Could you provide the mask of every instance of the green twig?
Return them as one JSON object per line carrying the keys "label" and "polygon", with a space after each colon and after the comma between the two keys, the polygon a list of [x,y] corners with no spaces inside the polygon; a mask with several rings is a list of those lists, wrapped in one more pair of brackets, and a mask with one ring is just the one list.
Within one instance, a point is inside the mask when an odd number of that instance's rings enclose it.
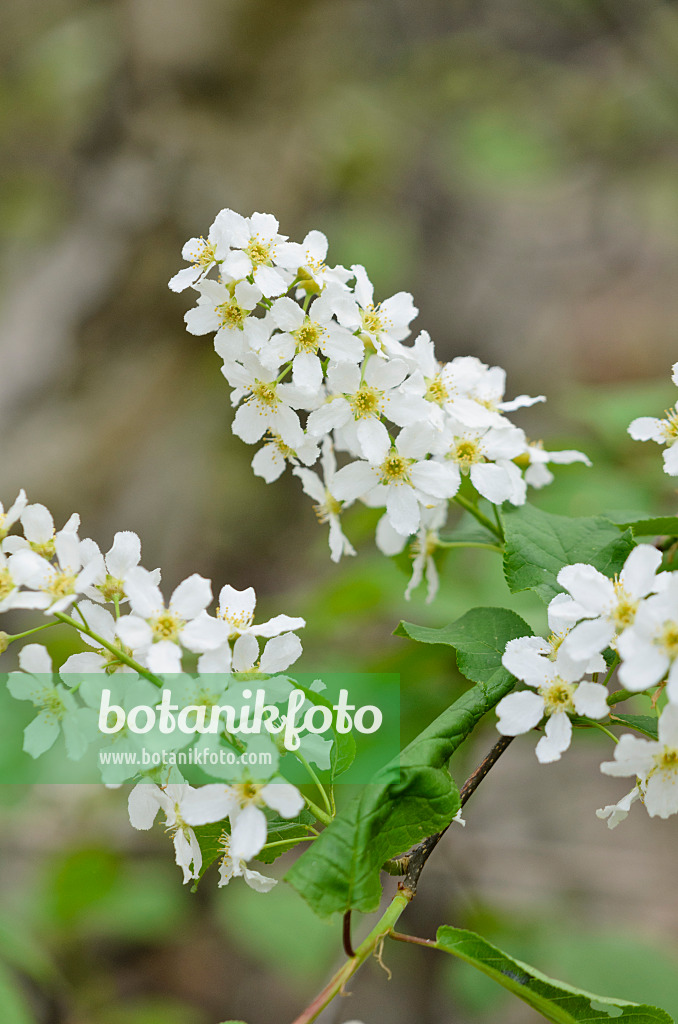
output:
{"label": "green twig", "polygon": [[503,531],[499,529],[495,523],[481,512],[471,501],[462,495],[457,494],[453,500],[477,519],[476,520],[499,539],[503,543],[504,540]]}
{"label": "green twig", "polygon": [[85,633],[103,647],[115,655],[118,660],[132,668],[142,676],[161,689],[165,684],[163,680],[138,663],[135,659],[125,653],[121,648],[117,647],[92,630],[81,625],[70,616],[61,612],[53,612],[54,616],[60,621],[71,626],[80,632]]}

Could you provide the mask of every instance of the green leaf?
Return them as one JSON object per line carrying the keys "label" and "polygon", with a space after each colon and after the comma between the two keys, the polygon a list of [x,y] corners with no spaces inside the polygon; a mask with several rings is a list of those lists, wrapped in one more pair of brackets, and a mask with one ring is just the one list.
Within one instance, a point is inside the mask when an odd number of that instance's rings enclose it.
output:
{"label": "green leaf", "polygon": [[[380,870],[384,862],[447,826],[460,807],[458,791],[446,768],[449,759],[487,711],[512,689],[515,680],[504,670],[484,663],[489,680],[476,683],[401,752],[400,756],[379,772],[371,784],[362,787],[360,794],[344,808],[292,867],[286,877],[321,917],[351,909],[369,913],[378,907],[381,895]],[[522,635],[530,629],[515,615],[517,635]]]}
{"label": "green leaf", "polygon": [[[316,821],[315,816],[305,808],[297,818],[287,820],[280,818],[269,821],[267,843],[311,837],[304,824],[314,825]],[[266,864],[270,864],[283,854],[294,848],[295,843],[288,846],[277,846],[270,849],[265,848],[256,856],[256,860]]]}
{"label": "green leaf", "polygon": [[403,622],[395,629],[395,635],[408,637],[418,642],[446,644],[455,648],[459,671],[468,679],[477,683],[501,683],[513,679],[503,666],[501,660],[509,640],[534,634],[528,624],[516,613],[507,609],[490,607],[472,609],[454,623],[440,628],[425,627]]}
{"label": "green leaf", "polygon": [[199,844],[203,858],[199,876],[190,890],[195,893],[199,881],[207,870],[223,853],[223,847],[220,841],[223,831],[229,831],[224,820],[220,822],[197,826],[193,829]]}
{"label": "green leaf", "polygon": [[653,740],[658,740],[658,721],[657,717],[645,715],[634,715],[611,713],[610,717],[613,722],[621,722],[638,731]]}
{"label": "green leaf", "polygon": [[678,517],[674,516],[657,517],[639,513],[610,512],[602,514],[621,529],[630,529],[635,537],[660,536],[678,536]]}
{"label": "green leaf", "polygon": [[596,995],[552,979],[526,964],[511,957],[473,932],[446,926],[439,928],[435,947],[462,959],[495,980],[503,987],[517,996],[554,1024],[610,1024],[618,1021],[622,1024],[675,1024],[672,1017],[662,1009]]}
{"label": "green leaf", "polygon": [[611,521],[601,516],[571,518],[541,511],[530,504],[526,504],[503,514],[506,543],[504,562],[505,577],[511,591],[534,590],[547,603],[562,590],[555,579],[563,566],[580,562],[589,563],[607,576],[612,576],[621,569],[634,544],[633,536],[629,530],[621,534]]}

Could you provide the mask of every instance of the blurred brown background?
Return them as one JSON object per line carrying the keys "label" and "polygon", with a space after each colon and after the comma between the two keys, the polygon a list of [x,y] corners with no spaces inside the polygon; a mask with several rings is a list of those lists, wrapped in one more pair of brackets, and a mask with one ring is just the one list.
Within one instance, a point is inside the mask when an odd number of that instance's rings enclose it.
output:
{"label": "blurred brown background", "polygon": [[[7,505],[21,486],[54,511],[58,525],[77,509],[86,535],[107,547],[117,528],[140,532],[147,566],[161,565],[168,589],[193,570],[240,587],[255,584],[266,612],[308,613],[307,667],[387,667],[403,672],[406,732],[442,709],[453,668],[438,654],[423,665],[389,634],[400,616],[439,624],[477,600],[509,603],[499,572],[484,559],[458,561],[434,609],[403,604],[404,576],[370,548],[371,519],[353,521],[364,561],[334,568],[307,500],[289,476],[269,487],[250,473],[251,450],[231,436],[229,395],[209,339],[186,335],[182,318],[192,299],[166,289],[188,236],[205,233],[220,207],[273,212],[292,239],[315,227],[328,234],[332,262],[364,262],[380,297],[410,289],[442,358],[469,353],[508,368],[509,394],[546,392],[550,401],[521,420],[534,436],[583,447],[599,460],[594,471],[572,466],[541,502],[554,511],[592,512],[604,507],[670,507],[674,497],[654,447],[631,445],[623,432],[632,415],[657,414],[674,399],[667,374],[677,355],[678,272],[678,5],[652,0],[157,0],[4,0],[0,38],[0,497]],[[204,1024],[239,1015],[253,1023],[292,1019],[339,956],[338,927],[316,924],[282,886],[267,898],[207,880],[196,897],[183,891],[165,839],[130,834],[121,793],[13,793],[4,833],[6,917],[0,920],[6,1007],[17,999],[13,1024]],[[624,791],[596,774],[603,749],[587,742],[565,762],[539,774],[527,739],[471,811],[466,831],[440,849],[410,923],[424,935],[443,919],[480,928],[511,951],[572,982],[663,1004],[677,1014],[674,823],[649,825],[639,807],[633,823],[610,834],[592,812]],[[456,969],[398,947],[386,959],[399,969],[390,987],[377,966],[326,1020],[525,1023],[537,1019]],[[538,626],[536,605],[516,604]]]}

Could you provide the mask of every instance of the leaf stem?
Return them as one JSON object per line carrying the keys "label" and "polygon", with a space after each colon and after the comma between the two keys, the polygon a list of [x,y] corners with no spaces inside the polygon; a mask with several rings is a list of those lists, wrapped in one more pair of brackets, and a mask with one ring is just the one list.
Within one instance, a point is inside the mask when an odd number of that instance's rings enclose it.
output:
{"label": "leaf stem", "polygon": [[462,495],[458,494],[454,497],[454,501],[476,518],[477,521],[497,537],[503,544],[504,538],[503,533],[494,522],[486,516],[468,499]]}
{"label": "leaf stem", "polygon": [[40,631],[54,626],[57,623],[50,622],[43,625],[35,627],[18,634],[6,635],[6,640],[8,644],[14,642],[14,641],[31,635]]}
{"label": "leaf stem", "polygon": [[453,541],[446,541],[438,540],[436,543],[436,547],[443,548],[477,548],[486,549],[498,552],[503,554],[503,547],[489,543],[477,542]]}
{"label": "leaf stem", "polygon": [[316,817],[320,821],[327,825],[331,824],[332,820],[329,814],[312,801],[308,796],[304,795],[304,799],[307,805]]}
{"label": "leaf stem", "polygon": [[294,751],[294,755],[298,761],[302,764],[318,789],[320,793],[327,812],[332,819],[333,813],[331,804],[327,794],[318,776],[307,760],[298,751]]}

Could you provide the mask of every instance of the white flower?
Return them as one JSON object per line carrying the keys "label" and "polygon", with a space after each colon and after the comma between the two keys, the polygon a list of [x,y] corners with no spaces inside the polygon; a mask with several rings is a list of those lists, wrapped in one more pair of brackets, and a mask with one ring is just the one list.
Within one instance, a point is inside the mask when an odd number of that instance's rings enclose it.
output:
{"label": "white flower", "polygon": [[[442,503],[431,508],[427,508],[422,511],[422,521],[416,537],[411,544],[412,560],[412,574],[403,596],[409,601],[412,593],[426,578],[427,588],[426,604],[433,601],[439,589],[439,578],[433,555],[439,546],[439,530],[445,523],[447,516],[447,504]],[[376,537],[377,547],[388,556],[397,555],[403,550],[407,542],[406,538],[396,532],[391,525],[389,518],[385,514],[377,524]]]}
{"label": "white flower", "polygon": [[348,292],[344,296],[336,295],[334,301],[337,318],[342,325],[360,333],[363,337],[371,341],[377,351],[384,354],[389,351],[389,343],[402,341],[409,335],[411,322],[418,313],[410,293],[400,292],[374,306],[373,287],[362,265],[353,265],[351,269],[355,275],[355,283],[352,298]]}
{"label": "white flower", "polygon": [[188,332],[194,335],[202,335],[215,331],[220,335],[225,332],[242,331],[247,319],[258,303],[262,296],[260,288],[245,281],[241,281],[234,285],[228,285],[210,280],[203,280],[197,286],[199,295],[196,306],[187,312],[184,317]]}
{"label": "white flower", "polygon": [[12,696],[20,700],[30,700],[38,710],[38,716],[25,728],[23,749],[35,759],[51,747],[62,730],[69,759],[77,760],[83,755],[90,741],[96,733],[96,716],[94,711],[80,707],[72,694],[54,678],[51,660],[45,648],[38,644],[28,644],[19,652],[19,663],[23,673],[11,673],[7,685]]}
{"label": "white flower", "polygon": [[165,827],[172,835],[176,853],[176,863],[182,868],[184,884],[199,877],[202,864],[202,855],[197,838],[190,823],[197,824],[191,820],[191,811],[200,802],[202,817],[200,824],[219,821],[225,816],[221,813],[214,817],[206,816],[200,795],[207,786],[197,790],[187,784],[170,784],[162,789],[152,784],[140,783],[130,793],[128,806],[131,825],[137,830],[147,830],[152,827],[159,809],[163,810],[166,816]]}
{"label": "white flower", "polygon": [[194,237],[188,240],[182,250],[182,258],[193,265],[182,269],[172,277],[169,283],[170,289],[176,292],[181,292],[190,286],[194,286],[200,278],[204,277],[214,265],[221,262],[228,254],[231,235],[230,226],[232,211],[225,209],[219,213],[210,227],[207,239]]}
{"label": "white flower", "polygon": [[[12,553],[22,550],[31,550],[47,559],[51,559],[55,553],[56,534],[53,517],[47,508],[40,504],[32,504],[23,506],[20,517],[25,537],[9,536],[3,543],[3,552]],[[70,533],[77,534],[80,523],[79,514],[73,514],[66,523],[60,533]]]}
{"label": "white flower", "polygon": [[301,280],[303,288],[307,281],[313,282],[322,290],[327,283],[344,284],[351,276],[350,272],[341,265],[330,269],[325,263],[328,247],[327,237],[319,230],[310,230],[302,243],[284,242],[277,247],[276,265],[294,272]]}
{"label": "white flower", "polygon": [[181,646],[198,653],[214,649],[224,642],[225,631],[221,623],[207,615],[205,610],[212,598],[210,581],[196,574],[191,575],[176,587],[167,606],[150,573],[139,567],[129,571],[126,581],[126,589],[133,613],[121,617],[116,624],[116,631],[123,643],[142,656],[153,672],[181,672]]}
{"label": "white flower", "polygon": [[[94,560],[98,568],[92,586],[87,591],[87,598],[100,603],[126,600],[125,587],[125,579],[128,573],[139,564],[141,556],[141,542],[137,534],[130,531],[121,531],[115,533],[113,545],[104,557],[94,541],[86,539],[81,542],[81,553],[85,565]],[[156,584],[160,582],[160,570],[156,569],[150,574]]]}
{"label": "white flower", "polygon": [[[220,591],[216,618],[223,625],[226,637],[236,641],[233,648],[232,669],[236,672],[248,672],[253,670],[259,658],[259,645],[257,637],[269,638],[259,663],[261,673],[271,674],[288,668],[303,653],[299,638],[289,631],[305,627],[305,619],[281,614],[265,622],[255,625],[254,618],[256,599],[254,588],[239,591],[227,584]],[[209,670],[201,666],[202,671]]]}
{"label": "white flower", "polygon": [[507,501],[515,505],[524,504],[526,497],[526,486],[519,469],[512,460],[525,451],[525,436],[522,430],[513,426],[475,428],[471,429],[456,421],[451,421],[444,433],[444,457],[454,476],[455,484],[454,494],[460,489],[462,473],[470,476],[471,482],[479,494],[495,505]]}
{"label": "white flower", "polygon": [[451,415],[465,425],[471,427],[498,427],[507,426],[503,413],[545,401],[545,396],[531,397],[522,395],[510,401],[503,401],[506,383],[506,371],[499,366],[489,367],[475,357],[457,357],[445,366],[443,375],[444,385],[450,397],[446,407]]}
{"label": "white flower", "polygon": [[553,662],[558,655],[561,664],[568,660],[571,664],[571,672],[585,674],[605,672],[606,664],[601,654],[596,653],[588,659],[580,660],[571,657],[563,643],[572,625],[572,619],[568,612],[572,603],[567,594],[559,594],[550,601],[548,608],[548,622],[551,633],[548,639],[532,635],[513,639],[507,643],[502,662],[505,668],[519,678],[528,664],[533,664],[537,670],[541,661],[525,661],[536,656],[549,658]]}
{"label": "white flower", "polygon": [[[319,353],[335,362],[358,363],[363,358],[364,346],[361,340],[332,320],[332,310],[322,296],[315,300],[307,313],[289,297],[278,298],[273,304],[270,311],[271,319],[282,332],[271,339],[276,364],[292,361],[293,381],[297,387],[314,390],[320,388],[323,380],[323,369]],[[261,351],[262,362],[266,362],[265,352]]]}
{"label": "white flower", "polygon": [[253,353],[244,357],[242,362],[225,363],[222,371],[232,387],[238,389],[232,398],[237,401],[244,395],[244,400],[237,410],[232,426],[233,432],[247,443],[254,443],[259,440],[268,432],[279,435],[283,442],[293,449],[303,443],[304,435],[297,415],[287,402],[290,397],[290,385],[277,384],[275,371],[263,365]]}
{"label": "white flower", "polygon": [[288,462],[296,466],[300,462],[306,466],[314,465],[320,454],[320,450],[315,439],[305,436],[295,449],[290,448],[279,435],[272,435],[264,439],[264,443],[254,456],[251,463],[254,474],[264,479],[267,483],[271,483],[280,477],[284,471]]}
{"label": "white flower", "polygon": [[[666,419],[647,417],[640,417],[631,422],[627,431],[634,440],[644,441],[651,440],[667,446],[663,454],[664,470],[668,475],[674,476],[678,475],[678,447],[676,443],[678,439],[678,409],[674,408],[666,412]],[[678,386],[678,362],[672,366],[672,382]]]}
{"label": "white flower", "polygon": [[663,710],[658,721],[658,741],[647,740],[628,734],[622,735],[614,751],[614,761],[601,763],[601,772],[613,776],[637,776],[640,782],[644,802],[649,815],[665,818],[678,812],[678,706],[669,703]]}
{"label": "white flower", "polygon": [[540,442],[528,444],[526,450],[529,463],[524,475],[525,481],[528,485],[540,489],[553,481],[554,476],[547,467],[548,463],[565,465],[580,462],[590,467],[592,464],[589,458],[583,453],[576,450],[564,450],[551,452],[545,450]]}
{"label": "white flower", "polygon": [[244,858],[236,859],[231,856],[230,849],[230,837],[224,832],[220,839],[220,845],[223,852],[219,865],[219,887],[226,885],[235,877],[242,877],[248,886],[255,891],[263,893],[268,892],[277,884],[277,880],[264,875],[248,867]]}
{"label": "white flower", "polygon": [[18,521],[24,509],[27,505],[27,499],[25,491],[21,489],[16,499],[6,512],[2,503],[0,501],[0,542],[4,539],[13,525]]}
{"label": "white flower", "polygon": [[637,610],[632,626],[623,632],[617,642],[617,649],[623,661],[618,673],[620,682],[628,690],[639,692],[659,683],[668,675],[667,693],[671,702],[678,702],[678,578],[675,573],[666,574],[668,584],[663,591],[646,599]]}
{"label": "white flower", "polygon": [[95,562],[82,566],[81,543],[74,531],[66,528],[55,535],[53,542],[58,565],[54,566],[44,557],[29,549],[20,549],[9,558],[8,565],[9,571],[15,582],[41,593],[40,603],[36,600],[32,607],[40,607],[48,614],[66,611],[77,597],[90,587],[96,573]]}
{"label": "white flower", "polygon": [[596,816],[602,820],[607,820],[608,828],[613,829],[628,816],[631,807],[634,802],[641,797],[641,791],[637,784],[630,792],[623,797],[615,804],[608,805],[596,811]]}
{"label": "white flower", "polygon": [[407,374],[407,366],[402,360],[394,359],[383,360],[371,359],[362,370],[354,364],[330,365],[327,375],[327,385],[333,397],[309,415],[307,427],[309,433],[319,437],[328,434],[332,429],[352,427],[343,434],[351,448],[357,448],[363,457],[374,463],[382,463],[392,445],[389,431],[381,419],[383,415],[401,427],[427,420],[427,404],[418,396],[399,390]]}
{"label": "white flower", "polygon": [[265,806],[277,812],[281,817],[289,819],[299,815],[304,805],[304,799],[296,787],[288,783],[274,783],[258,784],[248,782],[230,786],[211,784],[200,788],[200,800],[191,808],[186,820],[195,825],[218,820],[227,815],[231,821],[230,856],[235,861],[247,861],[258,854],[266,843],[267,833],[267,819],[262,808]]}
{"label": "white flower", "polygon": [[530,731],[546,716],[545,734],[537,743],[536,754],[541,764],[557,760],[570,745],[572,726],[569,715],[575,713],[592,719],[601,719],[609,713],[606,686],[585,680],[580,682],[583,673],[582,667],[575,665],[559,651],[553,661],[533,650],[526,648],[521,651],[520,658],[514,647],[504,667],[538,692],[522,691],[509,694],[499,702],[496,709],[499,717],[497,730],[504,735],[514,736]]}
{"label": "white flower", "polygon": [[563,647],[574,660],[584,661],[607,648],[618,634],[632,625],[642,600],[659,585],[656,573],[662,561],[661,553],[651,545],[641,544],[631,551],[617,579],[611,580],[589,564],[582,563],[566,566],[558,572],[557,581],[569,594],[572,600],[569,605],[563,602],[562,611],[571,616],[571,621],[584,620],[574,627],[563,642]]}
{"label": "white flower", "polygon": [[44,595],[30,591],[19,590],[24,577],[14,580],[10,566],[10,561],[0,548],[0,613],[15,608],[44,608],[45,604]]}
{"label": "white flower", "polygon": [[332,444],[329,438],[324,438],[321,462],[323,473],[323,481],[311,470],[298,467],[292,471],[301,479],[304,492],[315,501],[314,510],[320,523],[329,523],[329,544],[332,561],[338,562],[343,555],[356,555],[355,550],[341,529],[340,518],[344,505],[332,494],[336,467],[336,461]]}
{"label": "white flower", "polygon": [[453,497],[458,486],[451,466],[423,458],[431,447],[431,431],[427,423],[404,428],[382,462],[378,463],[358,461],[344,467],[335,475],[334,494],[340,502],[364,498],[372,504],[385,504],[389,519],[396,532],[407,537],[418,529],[421,518],[421,505],[434,505],[438,500]]}
{"label": "white flower", "polygon": [[245,218],[231,211],[229,226],[230,235],[228,243],[232,248],[222,263],[221,272],[238,281],[253,276],[254,282],[265,297],[279,296],[286,291],[291,279],[290,275],[274,267],[277,258],[278,246],[287,239],[278,233],[278,221],[272,214],[255,213],[249,218]]}

